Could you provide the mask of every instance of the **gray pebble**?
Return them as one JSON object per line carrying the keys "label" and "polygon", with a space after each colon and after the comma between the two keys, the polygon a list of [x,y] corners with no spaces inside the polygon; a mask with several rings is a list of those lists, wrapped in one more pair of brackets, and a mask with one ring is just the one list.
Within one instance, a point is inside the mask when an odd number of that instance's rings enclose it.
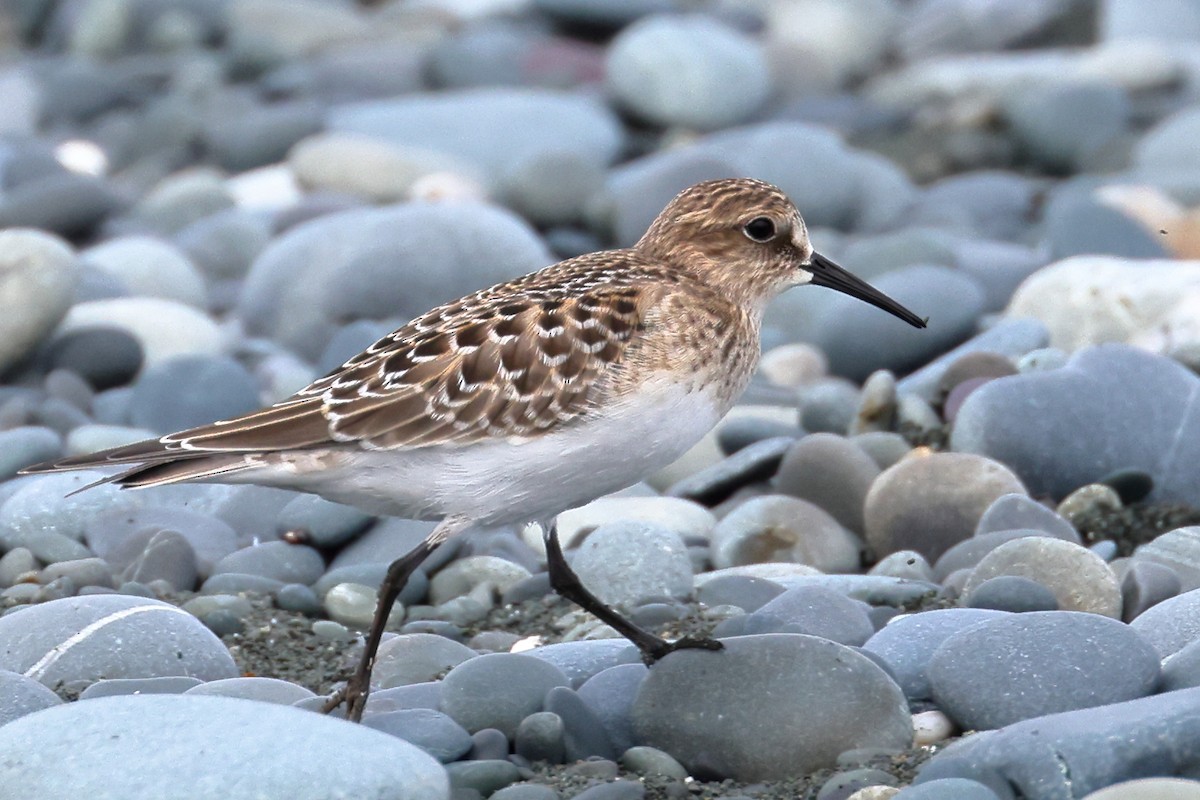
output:
{"label": "gray pebble", "polygon": [[61,704],[62,700],[50,689],[37,681],[22,674],[7,670],[0,670],[0,727],[25,715]]}
{"label": "gray pebble", "polygon": [[785,591],[784,587],[772,581],[751,576],[731,575],[723,575],[707,582],[697,590],[697,600],[710,607],[729,605],[741,608],[747,612],[753,612],[772,599]]}
{"label": "gray pebble", "polygon": [[[116,696],[68,704],[20,719],[0,729],[0,746],[6,755],[0,771],[6,789],[31,797],[173,797],[185,786],[193,797],[202,794],[236,800],[276,795],[305,800],[331,796],[448,799],[446,774],[438,762],[412,745],[371,730],[289,707],[232,698],[183,695]],[[354,752],[353,764],[329,759],[328,752]],[[230,764],[257,763],[256,768],[231,770]],[[69,760],[75,766],[67,771],[56,767]],[[132,772],[123,767],[136,762],[140,768]]]}
{"label": "gray pebble", "polygon": [[36,463],[52,460],[62,455],[63,439],[59,433],[47,427],[41,426],[21,426],[0,431],[0,480],[6,480],[15,476],[18,470]]}
{"label": "gray pebble", "polygon": [[860,534],[864,531],[863,506],[870,485],[880,473],[880,469],[873,459],[852,441],[833,434],[815,432],[800,439],[787,452],[773,480],[774,487],[780,492],[812,502],[827,511],[845,528]]}
{"label": "gray pebble", "polygon": [[277,520],[277,531],[281,533],[288,531],[302,531],[315,547],[333,547],[341,545],[353,538],[367,528],[375,518],[355,508],[326,500],[318,496],[305,494],[295,498],[282,509]]}
{"label": "gray pebble", "polygon": [[1054,611],[1059,609],[1058,602],[1053,592],[1037,581],[1020,576],[1007,575],[990,578],[977,585],[965,595],[963,605],[967,607],[1000,610],[1014,613],[1040,611]]}
{"label": "gray pebble", "polygon": [[968,596],[985,581],[1000,576],[1020,576],[1036,581],[1050,590],[1056,598],[1060,609],[1067,611],[1083,611],[1120,619],[1121,613],[1121,590],[1115,574],[1101,558],[1082,546],[1063,540],[1045,537],[1026,537],[1004,543],[985,556],[974,569],[963,590]]}
{"label": "gray pebble", "polygon": [[238,697],[263,702],[292,705],[301,700],[315,697],[314,693],[303,686],[279,679],[263,677],[237,677],[206,682],[186,690],[184,694]]}
{"label": "gray pebble", "polygon": [[1175,573],[1180,583],[1181,591],[1190,591],[1200,587],[1200,526],[1188,526],[1169,531],[1156,537],[1151,541],[1137,548],[1135,556],[1137,561],[1159,564],[1169,568]]}
{"label": "gray pebble", "polygon": [[769,601],[759,609],[745,616],[732,618],[719,624],[714,633],[719,636],[771,633],[795,633],[813,635],[848,645],[862,645],[876,632],[866,612],[866,604],[849,598],[844,595],[819,586],[803,586],[790,589]]}
{"label": "gray pebble", "polygon": [[552,764],[563,763],[565,752],[564,725],[562,720],[556,713],[543,711],[532,714],[523,719],[517,729],[514,741],[514,752],[532,762],[546,762]]}
{"label": "gray pebble", "polygon": [[985,784],[965,778],[943,778],[908,787],[893,796],[892,800],[1002,800],[999,796]]}
{"label": "gray pebble", "polygon": [[1172,568],[1150,561],[1143,561],[1135,557],[1129,564],[1121,580],[1122,602],[1122,620],[1128,623],[1153,606],[1180,593],[1182,585],[1179,577]]}
{"label": "gray pebble", "polygon": [[[0,668],[26,672],[47,686],[84,686],[102,678],[146,677],[188,675],[204,679],[232,678],[238,670],[224,645],[187,612],[160,601],[116,595],[97,595],[52,601],[0,618]],[[70,649],[61,645],[71,639]]]}
{"label": "gray pebble", "polygon": [[932,691],[926,671],[930,660],[939,646],[954,633],[977,624],[1004,616],[1006,612],[978,609],[941,609],[903,616],[892,621],[865,643],[863,649],[882,658],[888,665],[908,698],[915,701],[932,699]]}
{"label": "gray pebble", "polygon": [[499,790],[491,795],[492,800],[560,800],[560,795],[552,788],[544,784],[530,783],[522,783],[508,786]]}
{"label": "gray pebble", "polygon": [[640,663],[640,655],[635,647],[626,640],[618,638],[558,642],[528,650],[526,654],[552,664],[560,669],[569,679],[572,687],[576,688],[598,673],[620,664]]}
{"label": "gray pebble", "polygon": [[453,789],[465,788],[474,789],[485,797],[521,779],[520,772],[515,765],[506,760],[490,760],[460,761],[446,765],[446,771]]}
{"label": "gray pebble", "polygon": [[37,560],[27,548],[17,547],[0,556],[0,588],[8,588],[19,580],[26,579],[33,573],[37,572],[40,566]]}
{"label": "gray pebble", "polygon": [[660,777],[684,781],[688,776],[687,770],[673,757],[659,749],[646,746],[635,746],[624,751],[619,760],[622,767],[638,775]]}
{"label": "gray pebble", "polygon": [[188,539],[176,531],[145,528],[120,544],[112,555],[118,559],[118,563],[125,561],[125,553],[135,548],[144,537],[145,543],[139,553],[130,560],[121,572],[122,580],[149,583],[156,580],[165,580],[177,590],[190,591],[194,589],[199,575],[196,553]]}
{"label": "gray pebble", "polygon": [[490,727],[497,728],[511,738],[523,717],[543,709],[543,700],[548,690],[556,686],[566,686],[570,683],[561,670],[551,664],[529,656],[505,653],[479,655],[455,666],[442,681],[442,710],[471,732]]}
{"label": "gray pebble", "polygon": [[975,529],[975,535],[1019,529],[1031,529],[1040,530],[1053,537],[1082,544],[1079,534],[1071,524],[1053,510],[1023,494],[1014,493],[1000,496],[984,511]]}
{"label": "gray pebble", "polygon": [[289,583],[280,588],[275,595],[275,603],[279,608],[312,616],[318,615],[322,609],[320,600],[312,589],[307,585],[296,583]]}
{"label": "gray pebble", "polygon": [[647,522],[627,521],[602,525],[592,532],[578,550],[572,565],[584,585],[606,604],[631,607],[645,598],[657,596],[686,597],[692,593],[692,567],[686,548],[678,534],[669,529]]}
{"label": "gray pebble", "polygon": [[228,572],[218,575],[214,575],[203,582],[200,589],[202,594],[231,594],[244,593],[266,595],[273,595],[286,584],[281,581],[257,575],[252,575],[241,573]]}
{"label": "gray pebble", "polygon": [[881,474],[867,495],[864,514],[867,541],[878,557],[903,549],[916,550],[934,561],[951,547],[971,536],[984,512],[1000,495],[1025,491],[1018,477],[1000,462],[966,453],[942,452],[919,458],[905,459]]}
{"label": "gray pebble", "polygon": [[[671,753],[696,777],[720,776],[745,781],[769,780],[833,766],[839,753],[851,747],[873,746],[903,748],[911,743],[911,718],[902,692],[886,674],[866,657],[843,646],[817,637],[790,634],[740,637],[726,640],[722,653],[681,650],[656,663],[640,689],[633,708],[634,725],[644,743]],[[772,703],[746,702],[746,698],[760,697],[768,685]],[[777,732],[764,740],[762,730]]]}
{"label": "gray pebble", "polygon": [[586,789],[575,796],[575,800],[643,800],[646,793],[646,788],[641,782],[629,780],[616,780],[610,783],[599,784]]}
{"label": "gray pebble", "polygon": [[603,724],[579,694],[567,687],[553,687],[545,696],[545,710],[556,714],[562,722],[565,759],[570,762],[594,758],[616,759],[617,752],[607,734]]}
{"label": "gray pebble", "polygon": [[638,689],[648,673],[645,664],[633,663],[609,668],[597,674],[583,683],[576,692],[600,722],[616,751],[623,752],[634,745],[635,737],[632,727],[631,710]]}
{"label": "gray pebble", "polygon": [[1193,590],[1162,601],[1142,613],[1131,622],[1129,626],[1152,644],[1161,658],[1166,658],[1192,642],[1200,638],[1200,590]]}
{"label": "gray pebble", "polygon": [[792,497],[772,494],[753,498],[740,504],[719,522],[712,534],[711,557],[715,567],[722,568],[772,561],[806,564],[825,572],[836,573],[857,571],[860,564],[861,543],[857,536],[848,531],[828,513],[813,503]]}
{"label": "gray pebble", "polygon": [[241,549],[229,554],[214,565],[212,572],[214,576],[229,573],[254,575],[283,583],[298,583],[310,585],[316,582],[325,571],[325,561],[314,548],[303,545],[295,545],[282,541],[273,541]]}
{"label": "gray pebble", "polygon": [[502,732],[494,728],[485,728],[471,733],[472,745],[466,757],[469,760],[484,761],[489,760],[504,759],[508,757],[510,748],[509,737]]}
{"label": "gray pebble", "polygon": [[666,492],[667,496],[684,498],[710,506],[724,501],[741,489],[769,479],[776,471],[784,454],[796,439],[789,435],[761,440],[741,449],[706,468],[694,473],[671,485]]}
{"label": "gray pebble", "polygon": [[260,406],[254,377],[243,367],[229,357],[196,356],[178,356],[162,363],[149,365],[142,373],[135,387],[131,405],[131,421],[135,426],[161,433],[166,433],[231,418],[256,409]]}
{"label": "gray pebble", "polygon": [[1094,614],[1068,611],[1047,611],[1008,616],[963,629],[943,640],[928,663],[928,675],[935,701],[964,729],[988,729],[1002,727],[1024,719],[1071,710],[1116,703],[1153,693],[1160,677],[1159,658],[1149,643],[1123,623]]}
{"label": "gray pebble", "polygon": [[371,714],[364,717],[363,724],[416,745],[442,763],[450,763],[462,757],[471,749],[472,741],[470,734],[446,715],[438,711],[429,709],[405,709]]}
{"label": "gray pebble", "polygon": [[79,700],[89,700],[98,698],[125,695],[160,694],[182,694],[195,687],[203,685],[199,679],[187,676],[163,676],[147,678],[103,679],[91,684],[79,695]]}

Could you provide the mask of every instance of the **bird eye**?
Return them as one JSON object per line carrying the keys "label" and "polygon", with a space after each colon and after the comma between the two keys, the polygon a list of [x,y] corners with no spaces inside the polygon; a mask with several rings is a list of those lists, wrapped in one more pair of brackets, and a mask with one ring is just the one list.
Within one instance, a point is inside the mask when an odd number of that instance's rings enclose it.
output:
{"label": "bird eye", "polygon": [[752,219],[743,226],[743,231],[747,237],[756,242],[761,243],[765,243],[770,241],[777,235],[776,226],[773,220],[768,217],[763,216]]}

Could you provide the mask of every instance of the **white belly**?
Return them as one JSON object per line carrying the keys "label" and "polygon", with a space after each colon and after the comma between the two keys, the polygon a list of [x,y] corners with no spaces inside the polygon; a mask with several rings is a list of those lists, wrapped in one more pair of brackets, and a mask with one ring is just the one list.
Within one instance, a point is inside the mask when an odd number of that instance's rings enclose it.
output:
{"label": "white belly", "polygon": [[339,455],[332,470],[328,457],[320,459],[321,469],[310,469],[302,458],[273,469],[270,477],[258,472],[246,474],[246,479],[304,490],[375,513],[423,519],[460,515],[484,525],[546,520],[563,511],[633,484],[679,458],[708,432],[724,413],[713,396],[705,391],[688,391],[675,382],[648,381],[641,396],[558,431],[523,440],[496,440],[455,447],[392,451],[365,451]]}

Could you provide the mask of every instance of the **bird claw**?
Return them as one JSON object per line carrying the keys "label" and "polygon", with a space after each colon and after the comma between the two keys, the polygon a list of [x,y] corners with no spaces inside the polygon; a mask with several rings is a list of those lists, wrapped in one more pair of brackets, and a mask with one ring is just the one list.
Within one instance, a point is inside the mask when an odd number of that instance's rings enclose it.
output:
{"label": "bird claw", "polygon": [[678,650],[689,649],[701,649],[715,652],[724,649],[724,645],[718,640],[708,637],[686,636],[671,642],[664,642],[659,646],[643,651],[643,661],[649,666],[653,664],[667,655]]}

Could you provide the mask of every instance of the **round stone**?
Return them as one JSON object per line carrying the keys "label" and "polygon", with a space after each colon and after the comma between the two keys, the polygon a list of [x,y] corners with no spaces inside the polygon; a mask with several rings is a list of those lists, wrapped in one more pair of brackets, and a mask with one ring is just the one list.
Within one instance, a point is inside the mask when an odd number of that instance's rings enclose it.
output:
{"label": "round stone", "polygon": [[209,423],[219,419],[229,419],[256,409],[260,406],[254,377],[237,362],[227,357],[187,356],[172,359],[147,368],[135,386],[131,406],[131,417],[134,425],[161,433],[176,431]]}
{"label": "round stone", "polygon": [[1193,590],[1165,600],[1150,608],[1134,619],[1129,625],[1154,646],[1161,658],[1165,659],[1200,638],[1200,590]]}
{"label": "round stone", "polygon": [[983,730],[1002,727],[1024,719],[1071,710],[1122,702],[1153,693],[1160,676],[1159,658],[1149,643],[1123,623],[1099,615],[1068,611],[1046,611],[1014,615],[987,621],[952,634],[940,645],[929,662],[928,673],[936,703],[964,729]]}
{"label": "round stone", "polygon": [[525,655],[506,653],[496,653],[477,656],[451,669],[442,682],[442,710],[470,732],[495,727],[511,739],[523,718],[542,709],[544,696],[552,687],[569,685],[568,679],[558,668],[544,661]]}
{"label": "round stone", "polygon": [[1059,539],[1043,537],[1024,537],[1002,544],[984,557],[974,569],[963,590],[969,596],[986,581],[999,576],[1019,576],[1035,581],[1050,590],[1057,600],[1059,608],[1065,611],[1083,611],[1120,619],[1121,613],[1121,590],[1116,576],[1103,559],[1082,546]]}
{"label": "round stone", "polygon": [[37,681],[19,673],[0,669],[0,726],[31,713],[58,705],[63,702],[53,691]]}
{"label": "round stone", "polygon": [[827,511],[844,527],[859,534],[864,531],[863,508],[868,489],[880,473],[879,467],[871,457],[853,442],[843,437],[827,433],[814,433],[800,439],[786,453],[773,480],[774,487],[780,492],[811,502]]}
{"label": "round stone", "polygon": [[6,480],[15,476],[18,470],[33,464],[54,459],[62,455],[63,445],[63,438],[55,431],[43,426],[20,426],[0,431],[0,480]]}
{"label": "round stone", "polygon": [[141,368],[143,361],[142,347],[138,340],[128,332],[117,328],[96,327],[78,329],[53,339],[47,351],[47,362],[53,368],[70,370],[82,377],[96,390],[102,390],[130,383]]}
{"label": "round stone", "polygon": [[103,328],[122,330],[136,339],[142,351],[145,365],[153,365],[178,356],[197,355],[211,355],[221,352],[224,346],[224,335],[216,323],[206,314],[190,306],[170,300],[151,297],[115,297],[77,303],[71,307],[55,335],[66,335],[76,331]]}
{"label": "round stone", "polygon": [[369,714],[362,719],[364,726],[390,734],[417,746],[442,763],[450,763],[466,755],[471,748],[473,742],[469,733],[445,714],[432,709],[414,708]]}
{"label": "round stone", "polygon": [[577,694],[600,723],[609,740],[618,752],[623,752],[634,745],[636,737],[632,728],[631,710],[638,688],[648,673],[647,667],[640,662],[620,665],[601,671],[584,682],[579,688]]}
{"label": "round stone", "polygon": [[[400,800],[449,800],[446,773],[436,760],[412,745],[370,729],[289,707],[234,698],[183,695],[116,696],[67,704],[16,720],[0,729],[0,746],[6,754],[0,773],[5,786],[21,795],[32,797],[89,797],[101,800],[135,797],[219,796],[228,800],[250,800],[267,796],[284,796],[298,800],[315,800],[333,795]],[[352,761],[327,758],[330,751],[355,753]],[[72,769],[59,768],[69,762]]]}
{"label": "round stone", "polygon": [[783,495],[766,495],[743,502],[720,521],[713,532],[711,550],[712,562],[717,569],[765,562],[784,562],[805,564],[825,572],[852,572],[860,569],[860,541],[829,514],[811,502]]}
{"label": "round stone", "polygon": [[100,270],[120,281],[129,294],[165,298],[203,309],[206,301],[206,291],[202,276],[188,258],[174,246],[162,240],[146,236],[131,236],[112,239],[81,252],[80,257],[84,264]]}
{"label": "round stone", "polygon": [[681,539],[674,531],[646,522],[610,522],[595,529],[581,545],[571,565],[584,585],[606,604],[631,607],[647,597],[688,597],[692,592],[692,568],[687,549]]}
{"label": "round stone", "polygon": [[445,675],[454,667],[478,655],[472,649],[445,637],[428,633],[411,633],[395,636],[385,640],[380,646],[372,675],[372,685],[375,690],[421,683],[438,679]]}
{"label": "round stone", "polygon": [[637,115],[657,125],[707,129],[726,127],[744,120],[760,107],[770,93],[770,75],[766,59],[759,44],[752,39],[710,18],[672,16],[648,17],[624,29],[613,41],[609,48],[606,70],[608,88],[618,101]]}
{"label": "round stone", "polygon": [[817,636],[843,644],[857,646],[866,642],[874,632],[874,627],[867,613],[867,605],[842,594],[820,586],[798,586],[787,590],[750,614],[726,620],[718,625],[713,634],[723,637],[738,635],[774,633],[797,633]]}
{"label": "round stone", "polygon": [[[0,231],[0,347],[0,370],[8,368],[27,355],[30,348],[46,336],[63,317],[72,302],[73,289],[78,269],[75,255],[67,244],[57,237],[37,230],[13,228]],[[1,222],[0,227],[9,227]]]}
{"label": "round stone", "polygon": [[795,633],[729,638],[722,653],[680,650],[657,662],[642,684],[632,710],[634,725],[642,742],[674,755],[695,777],[726,778],[750,782],[800,776],[834,766],[839,753],[851,748],[872,747],[904,750],[912,740],[911,718],[902,692],[880,667],[866,657],[840,644]]}
{"label": "round stone", "polygon": [[984,512],[1000,495],[1026,492],[1020,481],[1005,465],[987,458],[967,453],[936,453],[925,456],[906,458],[882,473],[872,485],[866,497],[864,515],[867,542],[878,557],[903,549],[917,550],[933,562],[952,546],[971,536]]}
{"label": "round stone", "polygon": [[945,640],[957,632],[985,621],[1003,617],[1005,612],[980,609],[940,609],[895,617],[869,640],[862,648],[881,658],[888,666],[909,699],[919,701],[932,699],[932,692],[926,670],[932,655]]}
{"label": "round stone", "polygon": [[186,690],[183,694],[235,697],[284,705],[290,705],[316,696],[312,691],[300,685],[279,679],[263,677],[237,677],[207,682]]}
{"label": "round stone", "polygon": [[21,672],[51,688],[64,687],[79,689],[99,679],[186,675],[206,680],[234,677],[238,671],[226,647],[192,615],[181,609],[160,601],[116,595],[91,595],[51,601],[0,617],[0,668]]}
{"label": "round stone", "polygon": [[1200,526],[1188,526],[1173,530],[1158,536],[1138,548],[1135,555],[1137,561],[1152,563],[1170,568],[1178,576],[1181,591],[1190,591],[1200,587]]}
{"label": "round stone", "polygon": [[305,545],[296,545],[281,541],[265,542],[230,553],[214,565],[212,574],[233,573],[256,575],[287,583],[314,584],[326,570],[324,560],[318,551]]}
{"label": "round stone", "polygon": [[973,608],[992,609],[1017,613],[1026,612],[1059,610],[1057,598],[1048,588],[1034,580],[1022,576],[1010,575],[1001,575],[984,581],[973,588],[964,598],[963,605]]}

